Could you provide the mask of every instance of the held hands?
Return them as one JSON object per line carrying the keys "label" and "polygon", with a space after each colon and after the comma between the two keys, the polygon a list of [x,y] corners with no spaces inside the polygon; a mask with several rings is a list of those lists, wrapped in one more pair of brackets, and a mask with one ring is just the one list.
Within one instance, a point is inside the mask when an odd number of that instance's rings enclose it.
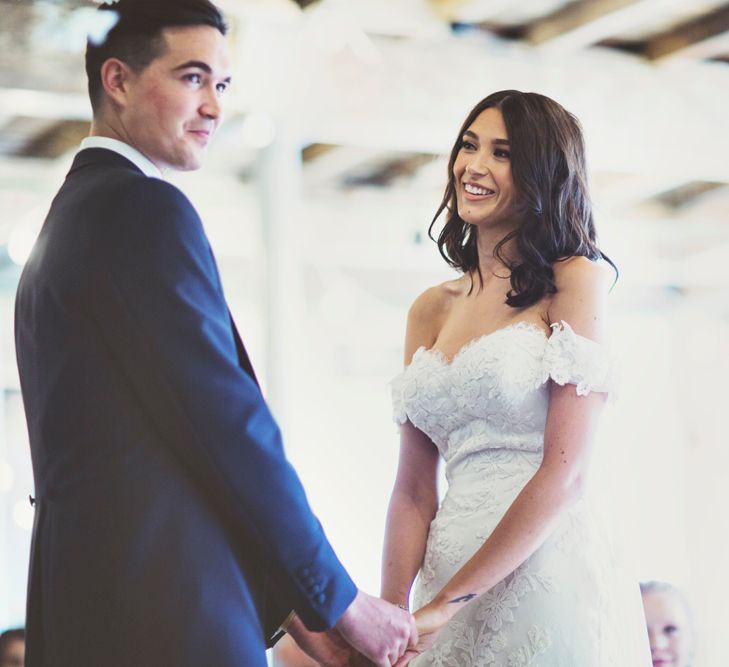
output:
{"label": "held hands", "polygon": [[357,596],[336,624],[336,628],[344,639],[377,667],[391,667],[410,649],[414,649],[418,643],[418,634],[413,617],[407,612],[390,603],[362,592],[358,591]]}
{"label": "held hands", "polygon": [[415,622],[418,635],[418,641],[416,645],[409,647],[395,664],[395,667],[404,667],[412,660],[430,648],[433,644],[439,633],[449,620],[450,616],[442,607],[432,602],[414,613]]}
{"label": "held hands", "polygon": [[357,654],[355,650],[344,640],[335,628],[324,632],[314,632],[307,630],[303,622],[295,615],[288,627],[287,631],[303,651],[323,667],[349,667],[353,664]]}

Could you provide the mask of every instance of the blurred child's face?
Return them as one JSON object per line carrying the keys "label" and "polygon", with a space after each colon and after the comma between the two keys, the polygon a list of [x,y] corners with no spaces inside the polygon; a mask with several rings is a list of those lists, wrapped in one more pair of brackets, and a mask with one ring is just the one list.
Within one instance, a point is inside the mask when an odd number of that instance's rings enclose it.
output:
{"label": "blurred child's face", "polygon": [[642,594],[650,645],[653,667],[687,667],[692,660],[693,648],[693,640],[690,620],[685,606],[679,597],[671,591],[648,591]]}

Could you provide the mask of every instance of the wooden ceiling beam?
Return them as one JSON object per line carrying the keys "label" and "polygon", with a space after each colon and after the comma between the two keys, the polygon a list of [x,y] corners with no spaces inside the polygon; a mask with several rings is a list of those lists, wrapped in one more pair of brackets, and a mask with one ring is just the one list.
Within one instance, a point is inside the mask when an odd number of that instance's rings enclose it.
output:
{"label": "wooden ceiling beam", "polygon": [[564,6],[529,25],[525,32],[525,39],[534,45],[541,45],[549,42],[566,40],[579,42],[578,46],[596,42],[614,31],[616,17],[619,21],[621,12],[647,3],[640,0],[579,0]]}
{"label": "wooden ceiling beam", "polygon": [[642,53],[650,60],[657,60],[699,48],[701,44],[711,42],[726,45],[723,36],[729,32],[729,4],[720,7],[711,12],[682,23],[665,32],[658,35],[646,42]]}
{"label": "wooden ceiling beam", "polygon": [[430,0],[430,5],[437,16],[446,21],[460,21],[468,23],[480,23],[485,22],[497,15],[501,11],[509,9],[512,4],[513,0]]}

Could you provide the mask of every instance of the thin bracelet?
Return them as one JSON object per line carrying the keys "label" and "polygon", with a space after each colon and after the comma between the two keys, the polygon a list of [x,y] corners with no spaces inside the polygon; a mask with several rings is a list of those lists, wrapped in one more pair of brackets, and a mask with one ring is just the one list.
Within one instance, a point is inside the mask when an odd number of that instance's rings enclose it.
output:
{"label": "thin bracelet", "polygon": [[408,606],[404,605],[405,604],[398,603],[397,606],[398,607],[403,610],[409,613],[409,610]]}

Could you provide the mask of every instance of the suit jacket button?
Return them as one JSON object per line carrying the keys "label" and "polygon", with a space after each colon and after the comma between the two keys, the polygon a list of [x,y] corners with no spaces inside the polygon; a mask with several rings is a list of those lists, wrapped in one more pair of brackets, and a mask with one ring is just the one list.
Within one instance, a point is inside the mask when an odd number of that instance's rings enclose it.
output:
{"label": "suit jacket button", "polygon": [[319,593],[316,598],[316,602],[321,605],[326,601],[326,597],[324,593]]}

